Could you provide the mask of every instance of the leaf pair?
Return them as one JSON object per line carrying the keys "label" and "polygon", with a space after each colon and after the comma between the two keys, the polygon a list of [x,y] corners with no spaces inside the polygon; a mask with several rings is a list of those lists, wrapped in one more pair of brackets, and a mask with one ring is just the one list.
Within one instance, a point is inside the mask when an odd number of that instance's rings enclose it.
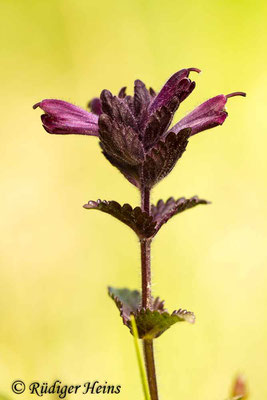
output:
{"label": "leaf pair", "polygon": [[168,312],[164,307],[164,301],[162,301],[158,298],[154,299],[152,303],[151,308],[145,309],[141,307],[141,297],[140,292],[136,290],[132,291],[128,289],[118,289],[109,287],[108,292],[110,296],[114,301],[120,312],[123,322],[130,330],[132,333],[131,315],[134,315],[138,331],[139,338],[146,339],[153,339],[158,337],[165,331],[177,322],[186,321],[190,323],[195,323],[195,317],[193,313],[189,311],[180,309],[170,314]]}
{"label": "leaf pair", "polygon": [[199,204],[208,204],[208,201],[201,199],[195,196],[189,199],[183,198],[176,200],[172,197],[165,202],[163,200],[159,200],[157,204],[151,206],[151,215],[142,211],[140,207],[133,208],[128,204],[121,205],[115,201],[103,201],[99,200],[95,201],[90,201],[84,205],[84,208],[89,209],[95,209],[109,214],[116,218],[130,227],[137,235],[141,239],[145,239],[152,238],[167,221],[174,216],[187,209],[194,207]]}

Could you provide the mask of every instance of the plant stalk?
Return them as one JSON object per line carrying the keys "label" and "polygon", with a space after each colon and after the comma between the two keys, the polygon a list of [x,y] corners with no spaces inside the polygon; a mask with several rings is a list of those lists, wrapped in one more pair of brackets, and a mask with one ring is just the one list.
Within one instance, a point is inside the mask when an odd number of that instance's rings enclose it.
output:
{"label": "plant stalk", "polygon": [[[151,239],[142,239],[141,242],[141,256],[142,278],[142,307],[146,309],[151,307],[152,296],[151,295]],[[158,395],[156,373],[154,357],[153,340],[149,339],[143,339],[143,347],[145,363],[146,367],[147,377],[149,385],[151,400],[158,400]],[[145,187],[141,189],[141,209],[150,215],[150,189]]]}

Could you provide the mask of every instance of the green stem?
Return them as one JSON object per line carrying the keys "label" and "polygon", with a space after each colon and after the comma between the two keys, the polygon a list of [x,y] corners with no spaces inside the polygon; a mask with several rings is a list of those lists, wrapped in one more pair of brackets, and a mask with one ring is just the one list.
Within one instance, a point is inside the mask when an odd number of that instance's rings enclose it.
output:
{"label": "green stem", "polygon": [[136,352],[139,369],[142,385],[145,398],[145,400],[151,400],[149,392],[149,388],[144,365],[141,354],[138,342],[138,333],[136,324],[134,316],[132,314],[131,318],[132,330],[134,339],[134,343]]}

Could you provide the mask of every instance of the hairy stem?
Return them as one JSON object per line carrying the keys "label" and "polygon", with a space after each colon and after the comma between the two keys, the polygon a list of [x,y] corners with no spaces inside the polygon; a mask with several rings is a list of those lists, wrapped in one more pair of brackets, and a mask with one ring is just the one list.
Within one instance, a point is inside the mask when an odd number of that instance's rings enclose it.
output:
{"label": "hairy stem", "polygon": [[150,392],[151,400],[158,400],[158,393],[157,386],[156,373],[154,357],[153,340],[143,340],[143,345],[145,362],[147,374],[148,381]]}
{"label": "hairy stem", "polygon": [[150,257],[151,241],[149,240],[142,240],[141,243],[141,254],[142,276],[142,307],[145,308],[149,308],[151,304],[151,272]]}
{"label": "hairy stem", "polygon": [[[142,308],[150,308],[151,304],[151,239],[142,239],[141,242],[141,256],[142,278]],[[158,400],[158,395],[156,374],[154,358],[153,340],[143,339],[143,346],[146,369],[150,392],[151,400]],[[150,213],[150,190],[147,188],[141,188],[141,207],[144,212]]]}

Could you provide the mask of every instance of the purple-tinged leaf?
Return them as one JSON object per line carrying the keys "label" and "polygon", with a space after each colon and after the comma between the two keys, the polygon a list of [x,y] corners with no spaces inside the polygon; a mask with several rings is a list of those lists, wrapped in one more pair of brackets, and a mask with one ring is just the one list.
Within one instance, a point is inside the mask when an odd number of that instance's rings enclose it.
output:
{"label": "purple-tinged leaf", "polygon": [[35,109],[39,107],[45,112],[41,117],[44,129],[49,133],[54,134],[61,134],[65,135],[70,134],[74,134],[98,136],[98,116],[72,104],[65,101],[53,99],[46,99],[34,105],[33,108]]}
{"label": "purple-tinged leaf", "polygon": [[147,114],[148,106],[151,100],[151,98],[150,94],[145,85],[141,80],[137,80],[135,81],[134,92],[133,103],[134,107],[134,111],[136,118],[137,118],[139,127],[141,127],[144,121],[147,117]]}
{"label": "purple-tinged leaf", "polygon": [[116,121],[111,119],[107,114],[101,114],[99,118],[99,135],[103,149],[107,154],[116,159],[120,162],[132,165],[136,165],[141,163],[144,158],[144,153],[142,144],[139,139],[137,132],[129,125],[122,124]]}
{"label": "purple-tinged leaf", "polygon": [[117,289],[109,287],[108,292],[110,296],[114,301],[119,310],[124,324],[132,331],[130,316],[134,315],[138,331],[139,337],[145,339],[153,339],[159,336],[172,325],[177,322],[186,321],[190,323],[195,323],[195,317],[193,313],[189,311],[180,309],[170,314],[168,312],[164,307],[164,302],[159,299],[160,298],[153,299],[151,308],[147,309],[143,309],[141,306],[141,294],[137,291],[131,291],[128,289]]}
{"label": "purple-tinged leaf", "polygon": [[[123,174],[126,179],[135,186],[139,188],[140,186],[140,179],[139,166],[137,165],[131,165],[125,162],[117,160],[116,158],[108,154],[103,150],[103,151],[102,152],[106,159]],[[101,149],[102,148],[103,149],[103,147],[100,142]]]}
{"label": "purple-tinged leaf", "polygon": [[142,136],[142,140],[144,147],[146,151],[154,145],[164,134],[167,130],[173,118],[173,116],[179,105],[179,101],[178,97],[173,97],[171,101],[165,106],[159,108],[152,114],[150,116],[145,126],[143,135]]}
{"label": "purple-tinged leaf", "polygon": [[126,91],[127,87],[125,86],[121,88],[118,94],[118,97],[123,99],[124,98],[126,97]]}
{"label": "purple-tinged leaf", "polygon": [[153,98],[157,95],[156,91],[151,87],[149,89],[150,96]]}
{"label": "purple-tinged leaf", "polygon": [[190,134],[190,129],[184,129],[178,136],[171,132],[168,134],[164,141],[159,142],[146,154],[146,158],[143,164],[143,175],[144,183],[146,187],[151,188],[162,179],[169,174],[174,167],[179,158],[181,157],[185,150],[187,145]]}
{"label": "purple-tinged leaf", "polygon": [[114,96],[106,90],[104,90],[101,95],[101,101],[103,113],[99,116],[99,135],[102,147],[105,153],[118,161],[122,165],[125,163],[131,165],[136,165],[143,161],[144,157],[143,147],[138,134],[138,129],[136,120],[125,101]]}
{"label": "purple-tinged leaf", "polygon": [[150,238],[155,232],[155,227],[156,223],[153,219],[153,217],[142,211],[140,207],[135,207],[134,209],[128,204],[121,205],[115,201],[103,201],[100,200],[96,201],[90,201],[82,207],[89,209],[93,209],[102,211],[111,215],[119,220],[131,228],[137,234],[140,239],[146,238]]}
{"label": "purple-tinged leaf", "polygon": [[151,205],[151,214],[153,218],[157,223],[156,228],[157,232],[161,227],[162,225],[166,223],[169,219],[185,210],[192,208],[200,204],[209,204],[209,202],[203,199],[200,199],[196,196],[188,199],[184,198],[180,198],[176,200],[172,197],[165,202],[163,200],[159,200],[156,205]]}
{"label": "purple-tinged leaf", "polygon": [[135,130],[139,129],[138,128],[135,117],[127,105],[127,103],[122,99],[112,95],[112,93],[107,90],[103,90],[100,97],[103,113],[109,116],[111,120],[116,121],[119,125],[123,125],[128,126]]}

